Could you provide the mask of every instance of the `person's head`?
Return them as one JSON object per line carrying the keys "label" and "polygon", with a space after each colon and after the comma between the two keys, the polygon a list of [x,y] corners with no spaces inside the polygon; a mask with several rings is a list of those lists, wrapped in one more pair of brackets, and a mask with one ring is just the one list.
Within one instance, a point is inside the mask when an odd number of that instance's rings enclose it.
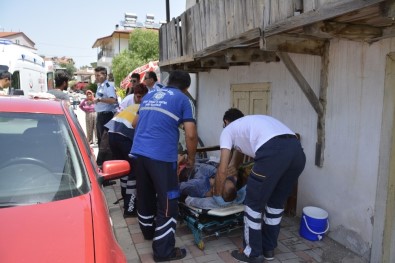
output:
{"label": "person's head", "polygon": [[113,82],[114,80],[114,78],[113,73],[109,73],[108,76],[108,81],[109,81]]}
{"label": "person's head", "polygon": [[138,83],[134,88],[134,100],[136,104],[140,104],[143,97],[145,95],[148,93],[148,88],[142,83]]}
{"label": "person's head", "polygon": [[236,199],[237,195],[237,190],[236,186],[237,180],[235,176],[228,176],[225,181],[222,193],[222,197],[225,202],[230,202]]}
{"label": "person's head", "polygon": [[0,88],[6,88],[10,87],[11,83],[11,73],[7,71],[1,71],[0,74]]}
{"label": "person's head", "polygon": [[140,83],[140,75],[138,73],[134,73],[131,75],[131,79],[132,87],[134,87],[138,84]]}
{"label": "person's head", "polygon": [[145,85],[150,88],[154,86],[155,82],[157,82],[158,81],[156,73],[153,71],[148,71],[150,72],[146,72],[144,79]]}
{"label": "person's head", "polygon": [[168,86],[171,86],[179,88],[181,91],[186,92],[186,91],[189,87],[191,83],[191,79],[189,73],[179,70],[175,70],[170,73],[168,80]]}
{"label": "person's head", "polygon": [[223,117],[223,126],[224,128],[230,123],[240,118],[244,117],[244,115],[239,109],[235,108],[230,108],[230,109],[226,111]]}
{"label": "person's head", "polygon": [[62,90],[66,90],[68,86],[69,77],[68,74],[64,71],[58,71],[55,76],[55,87],[58,89]]}
{"label": "person's head", "polygon": [[85,94],[86,94],[87,101],[88,100],[94,100],[94,96],[92,91],[91,90],[87,90]]}
{"label": "person's head", "polygon": [[96,67],[94,71],[95,71],[95,82],[100,84],[104,82],[107,78],[107,69],[105,67],[99,66],[100,67]]}

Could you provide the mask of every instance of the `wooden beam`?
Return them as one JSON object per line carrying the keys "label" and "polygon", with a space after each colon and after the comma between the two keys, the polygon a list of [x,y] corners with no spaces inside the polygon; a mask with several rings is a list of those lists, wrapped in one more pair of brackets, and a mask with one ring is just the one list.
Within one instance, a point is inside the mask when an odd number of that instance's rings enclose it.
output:
{"label": "wooden beam", "polygon": [[394,21],[395,17],[395,1],[387,1],[385,4],[384,10],[385,14],[384,15],[388,17],[393,19]]}
{"label": "wooden beam", "polygon": [[159,66],[160,67],[175,64],[185,63],[189,62],[193,62],[195,60],[191,57],[193,56],[182,56],[172,59],[158,62]]}
{"label": "wooden beam", "polygon": [[212,57],[202,58],[200,61],[200,63],[201,67],[206,68],[218,68],[220,69],[225,68],[225,69],[229,68],[229,65],[225,60],[224,56],[219,56],[221,57]]}
{"label": "wooden beam", "polygon": [[376,4],[386,1],[384,0],[354,0],[352,1],[338,1],[331,3],[325,5],[315,10],[309,11],[296,16],[291,17],[280,22],[269,25],[263,28],[263,33],[265,37],[275,35],[303,26],[325,20],[342,15]]}
{"label": "wooden beam", "polygon": [[238,45],[241,45],[245,43],[254,39],[258,40],[261,35],[261,31],[260,28],[255,28],[241,34],[236,37],[233,37],[206,48],[200,51],[195,53],[193,56],[195,59],[198,58],[206,57],[210,55]]}
{"label": "wooden beam", "polygon": [[274,52],[263,51],[258,48],[249,48],[247,49],[243,48],[239,48],[237,49],[230,49],[225,52],[225,61],[228,63],[249,62],[273,62],[278,61],[280,60]]}
{"label": "wooden beam", "polygon": [[324,52],[321,58],[321,64],[320,83],[319,100],[322,107],[323,111],[322,115],[318,114],[317,127],[317,138],[316,147],[315,164],[319,167],[323,167],[324,160],[325,140],[325,118],[327,99],[328,82],[329,62],[329,47],[330,45],[328,40],[325,44]]}
{"label": "wooden beam", "polygon": [[371,44],[371,43],[384,39],[388,38],[395,37],[395,26],[390,26],[392,27],[388,27],[384,29],[383,30],[383,35],[381,37],[373,38],[367,41],[367,42]]}
{"label": "wooden beam", "polygon": [[291,53],[295,53],[317,55],[322,55],[323,50],[325,41],[321,39],[313,37],[302,37],[296,34],[279,34],[279,35],[261,38],[260,44],[260,48],[265,51],[275,51]]}
{"label": "wooden beam", "polygon": [[287,68],[288,70],[294,78],[296,82],[297,82],[310,103],[319,116],[323,116],[323,108],[320,102],[312,89],[308,83],[294,63],[287,53],[281,52],[276,52]]}
{"label": "wooden beam", "polygon": [[373,38],[381,37],[383,33],[381,28],[379,28],[367,25],[357,25],[345,23],[333,22],[325,22],[321,21],[321,22],[306,26],[303,29],[305,34],[321,38],[345,38],[351,40],[357,40],[364,41]]}

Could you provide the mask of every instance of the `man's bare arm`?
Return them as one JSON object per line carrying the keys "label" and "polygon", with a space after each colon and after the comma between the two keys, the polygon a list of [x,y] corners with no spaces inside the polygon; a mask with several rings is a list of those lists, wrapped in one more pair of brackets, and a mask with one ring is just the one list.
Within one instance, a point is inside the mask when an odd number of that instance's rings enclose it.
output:
{"label": "man's bare arm", "polygon": [[194,166],[195,162],[196,148],[197,148],[198,140],[196,125],[194,122],[184,122],[185,138],[186,143],[188,160],[187,161],[187,166]]}
{"label": "man's bare arm", "polygon": [[214,195],[219,196],[221,197],[224,184],[227,174],[227,169],[231,156],[231,150],[223,148],[221,148],[220,163],[218,167],[216,176],[215,177],[215,182]]}

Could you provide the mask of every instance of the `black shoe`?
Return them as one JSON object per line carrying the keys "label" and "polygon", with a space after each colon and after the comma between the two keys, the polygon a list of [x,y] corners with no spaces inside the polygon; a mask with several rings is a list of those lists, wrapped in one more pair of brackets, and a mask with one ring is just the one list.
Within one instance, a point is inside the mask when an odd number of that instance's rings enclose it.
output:
{"label": "black shoe", "polygon": [[243,262],[254,263],[260,263],[264,262],[264,258],[263,256],[255,257],[250,257],[246,256],[243,252],[240,252],[239,250],[235,250],[231,252],[232,257],[239,261]]}
{"label": "black shoe", "polygon": [[123,217],[126,218],[137,217],[137,211],[135,210],[131,212],[129,212],[125,210],[123,214]]}
{"label": "black shoe", "polygon": [[164,262],[168,261],[179,260],[185,257],[186,255],[186,250],[182,248],[175,247],[170,255],[171,256],[165,257],[158,257],[154,255],[154,257],[153,257],[155,262]]}
{"label": "black shoe", "polygon": [[270,251],[264,251],[263,254],[264,258],[268,261],[270,261],[274,259],[274,251],[272,250],[268,250]]}

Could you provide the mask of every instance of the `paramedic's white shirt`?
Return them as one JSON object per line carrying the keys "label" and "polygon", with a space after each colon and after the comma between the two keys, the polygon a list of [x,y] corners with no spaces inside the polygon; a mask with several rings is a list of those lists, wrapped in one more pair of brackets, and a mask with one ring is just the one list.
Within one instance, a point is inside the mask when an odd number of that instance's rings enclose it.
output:
{"label": "paramedic's white shirt", "polygon": [[275,136],[285,134],[296,134],[282,123],[274,118],[266,115],[248,115],[234,121],[229,124],[222,132],[220,138],[220,149],[225,148],[230,150],[234,148],[251,157],[255,157],[255,153],[262,145]]}
{"label": "paramedic's white shirt", "polygon": [[131,105],[135,104],[134,98],[134,94],[133,93],[128,95],[121,101],[121,103],[119,105],[120,110],[122,110]]}

